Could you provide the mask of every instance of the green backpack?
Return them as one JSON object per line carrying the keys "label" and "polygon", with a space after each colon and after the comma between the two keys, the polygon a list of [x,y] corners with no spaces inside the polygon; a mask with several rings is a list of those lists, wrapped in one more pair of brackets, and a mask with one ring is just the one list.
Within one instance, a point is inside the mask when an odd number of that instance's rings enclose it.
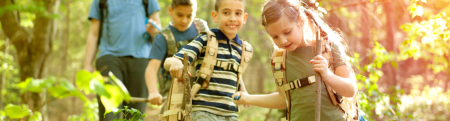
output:
{"label": "green backpack", "polygon": [[[168,26],[164,28],[163,28],[160,33],[161,34],[163,35],[167,43],[167,52],[164,58],[171,57],[179,51],[178,48],[186,45],[199,36],[190,39],[177,42],[176,42],[172,32]],[[158,75],[158,79],[161,87],[160,86],[159,91],[164,97],[168,93],[170,89],[171,82],[169,79],[169,82],[166,78],[166,77],[171,74],[166,70],[165,72],[159,71]],[[208,25],[207,24],[205,20],[199,19],[195,18],[197,19],[194,19],[193,24],[196,28],[200,36],[200,33],[204,33],[208,31],[209,31]],[[165,59],[161,61],[164,61],[161,63],[164,63]],[[190,69],[196,69],[194,68],[196,67],[192,68]],[[193,74],[195,73],[190,73]]]}

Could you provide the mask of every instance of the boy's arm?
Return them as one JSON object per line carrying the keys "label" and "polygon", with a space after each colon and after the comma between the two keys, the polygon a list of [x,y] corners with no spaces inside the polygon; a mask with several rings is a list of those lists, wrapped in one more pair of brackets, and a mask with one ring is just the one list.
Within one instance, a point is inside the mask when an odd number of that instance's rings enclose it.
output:
{"label": "boy's arm", "polygon": [[158,80],[157,75],[157,73],[159,69],[162,62],[161,61],[161,60],[154,59],[150,59],[150,60],[145,72],[145,79],[146,83],[149,93],[149,99],[151,104],[161,105],[162,103],[162,97],[158,90],[157,85]]}
{"label": "boy's arm", "polygon": [[99,31],[100,25],[100,21],[96,19],[92,18],[91,21],[90,29],[88,35],[86,47],[86,51],[84,65],[84,69],[92,73],[94,70],[93,71],[92,63],[94,59],[97,52],[98,42]]}

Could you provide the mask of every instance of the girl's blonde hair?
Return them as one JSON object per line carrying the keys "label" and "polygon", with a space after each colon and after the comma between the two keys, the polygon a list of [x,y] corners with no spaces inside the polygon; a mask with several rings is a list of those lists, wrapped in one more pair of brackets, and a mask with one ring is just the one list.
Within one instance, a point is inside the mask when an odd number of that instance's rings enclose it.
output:
{"label": "girl's blonde hair", "polygon": [[[341,35],[337,32],[331,29],[318,15],[315,11],[306,8],[302,6],[302,3],[298,0],[269,0],[265,2],[262,12],[262,18],[261,23],[264,27],[271,23],[277,22],[283,15],[287,17],[287,19],[293,22],[299,22],[298,18],[305,19],[312,20],[315,25],[319,27],[320,32],[320,36],[323,37],[328,36],[328,41],[332,41],[339,47],[341,51],[337,52],[342,59],[344,59],[344,62],[350,66],[347,59],[346,52],[348,52],[348,49]],[[304,26],[305,23],[300,23]],[[335,51],[337,50],[332,50]]]}

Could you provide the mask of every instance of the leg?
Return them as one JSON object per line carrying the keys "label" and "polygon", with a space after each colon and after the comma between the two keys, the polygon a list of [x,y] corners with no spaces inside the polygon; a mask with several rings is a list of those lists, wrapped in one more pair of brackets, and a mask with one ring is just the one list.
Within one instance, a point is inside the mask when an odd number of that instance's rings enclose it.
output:
{"label": "leg", "polygon": [[[148,98],[148,93],[145,81],[145,71],[149,61],[149,59],[136,58],[128,57],[124,57],[120,58],[126,63],[127,70],[126,71],[126,78],[124,81],[124,83],[129,92],[132,97],[137,97]],[[126,105],[132,108],[138,109],[141,113],[141,114],[145,114],[146,104],[148,103],[135,103],[131,102],[129,103],[124,102],[124,105]],[[132,116],[128,116],[126,117],[130,117]]]}
{"label": "leg", "polygon": [[[122,70],[123,65],[122,61],[117,57],[110,55],[106,55],[101,57],[96,61],[96,66],[97,70],[99,70],[103,77],[104,76],[110,76],[107,74],[111,71],[118,79],[123,80],[123,68]],[[100,121],[111,121],[111,120],[120,118],[120,114],[115,115],[112,113],[108,113],[105,117],[104,112],[105,114],[105,108],[100,99],[98,95],[97,97],[99,106],[99,117]],[[122,106],[118,107],[121,108],[121,107]]]}

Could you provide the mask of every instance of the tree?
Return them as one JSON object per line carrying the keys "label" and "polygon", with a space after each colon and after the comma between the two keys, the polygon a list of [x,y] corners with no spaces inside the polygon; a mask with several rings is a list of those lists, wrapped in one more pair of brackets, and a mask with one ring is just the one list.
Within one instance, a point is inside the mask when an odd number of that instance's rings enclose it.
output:
{"label": "tree", "polygon": [[[38,78],[43,78],[47,58],[51,52],[53,37],[56,25],[53,14],[59,6],[59,0],[37,0],[33,1],[29,0],[22,0],[18,1],[10,0],[0,0],[0,6],[2,9],[0,20],[2,28],[8,30],[4,32],[15,47],[17,52],[17,57],[20,73],[21,80],[24,81],[29,77]],[[25,93],[21,98],[22,103],[27,104],[32,109],[38,107],[42,101],[39,94],[35,93]],[[20,16],[22,12],[32,13],[36,16],[33,22],[34,27],[32,29],[28,29],[20,25],[21,20]],[[28,4],[19,4],[24,2]]]}

